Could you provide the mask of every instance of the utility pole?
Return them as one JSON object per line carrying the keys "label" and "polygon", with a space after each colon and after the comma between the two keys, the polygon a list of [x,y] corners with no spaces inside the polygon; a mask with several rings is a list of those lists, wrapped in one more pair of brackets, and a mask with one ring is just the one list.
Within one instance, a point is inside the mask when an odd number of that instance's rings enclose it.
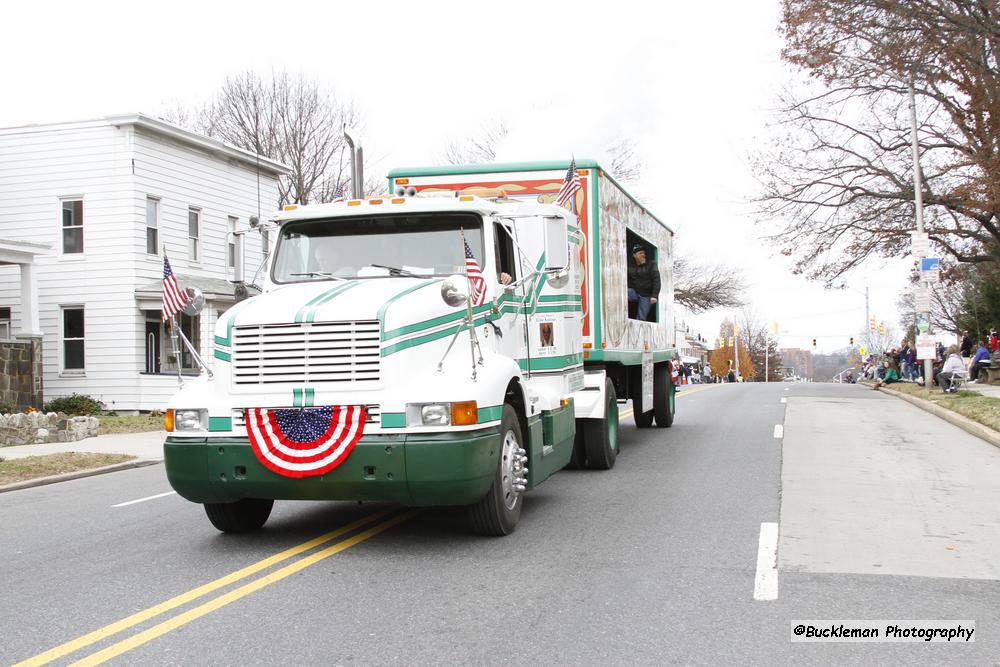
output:
{"label": "utility pole", "polygon": [[[922,235],[924,231],[924,226],[922,206],[922,187],[916,113],[913,74],[911,69],[908,79],[908,87],[911,122],[911,138],[913,158],[913,169],[915,213],[917,233]],[[931,358],[923,359],[925,386],[929,389],[933,387],[933,363]],[[925,317],[928,324],[928,333],[930,333],[930,313],[925,311],[918,314]],[[921,281],[919,289],[927,289],[926,285]]]}
{"label": "utility pole", "polygon": [[863,331],[866,331],[865,340],[866,350],[871,349],[871,338],[870,333],[871,329],[870,324],[869,299],[869,287],[866,282],[865,295],[865,323]]}

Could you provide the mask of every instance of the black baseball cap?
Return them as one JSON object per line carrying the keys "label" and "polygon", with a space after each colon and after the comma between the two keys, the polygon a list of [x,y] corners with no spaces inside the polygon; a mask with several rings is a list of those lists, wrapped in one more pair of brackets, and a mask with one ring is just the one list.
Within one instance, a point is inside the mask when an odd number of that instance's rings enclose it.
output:
{"label": "black baseball cap", "polygon": [[643,245],[639,244],[634,244],[631,251],[633,253],[641,251],[645,251],[645,247]]}

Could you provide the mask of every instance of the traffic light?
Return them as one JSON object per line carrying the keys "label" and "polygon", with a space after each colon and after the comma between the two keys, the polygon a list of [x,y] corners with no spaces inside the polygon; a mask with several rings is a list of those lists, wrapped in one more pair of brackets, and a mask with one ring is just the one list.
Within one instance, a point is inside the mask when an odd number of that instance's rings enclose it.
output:
{"label": "traffic light", "polygon": [[814,338],[812,340],[812,346],[815,347],[817,346],[817,340],[818,339]]}
{"label": "traffic light", "polygon": [[730,347],[734,347],[734,337],[730,336],[732,337],[729,337],[729,345]]}
{"label": "traffic light", "polygon": [[853,337],[850,337],[849,341],[849,345],[852,346],[854,345],[854,341]]}
{"label": "traffic light", "polygon": [[871,317],[870,322],[870,327],[871,331],[876,331],[877,329],[877,324],[876,319],[875,317]]}

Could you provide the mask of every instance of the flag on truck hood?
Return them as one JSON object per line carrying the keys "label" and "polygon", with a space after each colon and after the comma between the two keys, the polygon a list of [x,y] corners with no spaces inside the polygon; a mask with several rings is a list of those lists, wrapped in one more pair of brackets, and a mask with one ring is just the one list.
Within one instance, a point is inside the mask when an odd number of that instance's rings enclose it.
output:
{"label": "flag on truck hood", "polygon": [[168,319],[181,310],[187,305],[188,299],[187,293],[180,290],[175,277],[172,271],[168,258],[164,254],[163,276],[162,299],[163,305],[162,309],[164,321]]}
{"label": "flag on truck hood", "polygon": [[349,455],[363,433],[366,416],[364,406],[329,406],[325,407],[285,409],[250,408],[245,413],[246,426],[253,451],[260,463],[276,474],[296,478],[321,475],[339,466]]}
{"label": "flag on truck hood", "polygon": [[471,248],[463,236],[463,240],[466,259],[466,270],[471,289],[472,302],[475,307],[483,304],[485,300],[486,284],[475,256]]}
{"label": "flag on truck hood", "polygon": [[568,170],[561,188],[557,196],[557,203],[561,206],[571,199],[581,187],[581,181],[576,168],[575,157],[574,157]]}

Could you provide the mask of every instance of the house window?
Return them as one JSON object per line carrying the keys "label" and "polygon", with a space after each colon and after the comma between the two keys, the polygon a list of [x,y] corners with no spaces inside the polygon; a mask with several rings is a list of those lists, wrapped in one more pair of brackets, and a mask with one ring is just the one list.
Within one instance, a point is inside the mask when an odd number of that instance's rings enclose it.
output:
{"label": "house window", "polygon": [[74,254],[83,253],[84,246],[83,241],[83,200],[62,200],[62,245],[64,254]]}
{"label": "house window", "polygon": [[228,219],[228,233],[227,237],[228,249],[228,267],[232,268],[235,267],[236,251],[235,237],[233,235],[237,231],[238,218],[231,216]]}
{"label": "house window", "polygon": [[158,219],[159,199],[148,197],[146,201],[146,253],[152,255],[158,255],[159,248],[158,243]]}
{"label": "house window", "polygon": [[200,209],[193,208],[189,208],[188,216],[189,258],[192,261],[199,261],[200,215]]}
{"label": "house window", "polygon": [[162,334],[162,320],[158,318],[156,319],[147,319],[145,323],[145,338],[144,342],[145,356],[145,373],[161,373],[161,361],[160,357]]}
{"label": "house window", "polygon": [[0,340],[5,339],[9,339],[11,336],[11,309],[8,307],[0,307]]}
{"label": "house window", "polygon": [[62,345],[63,359],[62,370],[67,371],[83,371],[85,367],[84,335],[85,327],[83,307],[75,306],[70,306],[62,308]]}

